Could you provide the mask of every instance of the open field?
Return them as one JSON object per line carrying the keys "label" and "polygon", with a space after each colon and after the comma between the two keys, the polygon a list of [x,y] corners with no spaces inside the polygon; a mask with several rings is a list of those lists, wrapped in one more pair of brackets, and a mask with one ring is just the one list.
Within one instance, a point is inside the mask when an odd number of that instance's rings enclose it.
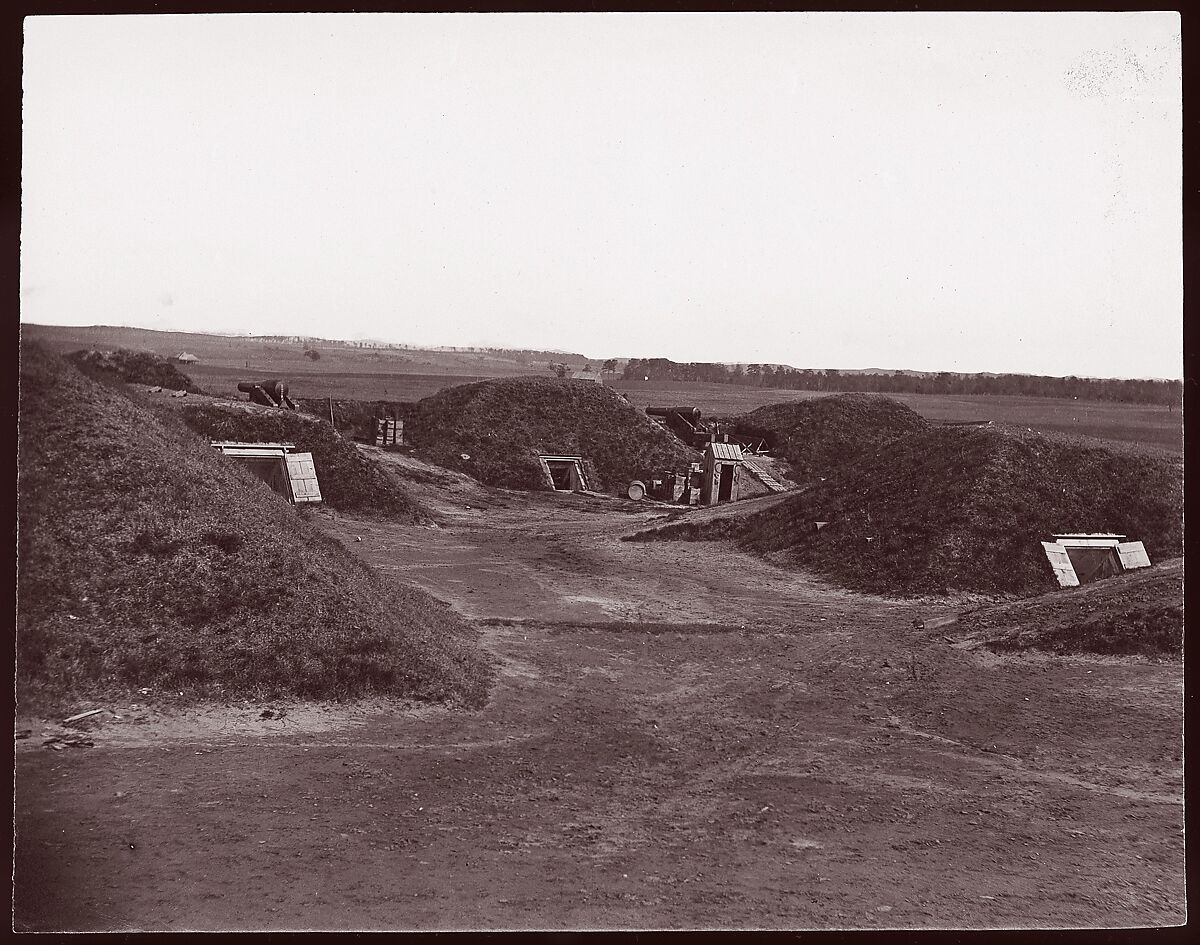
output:
{"label": "open field", "polygon": [[292,396],[361,399],[417,400],[450,386],[485,378],[546,371],[544,363],[531,365],[512,358],[503,358],[480,353],[353,348],[336,345],[315,345],[321,356],[316,362],[304,356],[306,345],[259,339],[183,333],[152,332],[138,329],[22,325],[23,338],[40,342],[51,352],[62,354],[85,348],[146,350],[168,358],[187,350],[201,360],[183,368],[200,387],[215,395],[242,397],[236,389],[239,381],[279,377],[289,380]]}
{"label": "open field", "polygon": [[[1182,415],[1164,406],[1000,395],[948,395],[891,393],[883,395],[903,403],[929,420],[955,422],[986,420],[1028,427],[1039,432],[1055,432],[1178,454],[1182,452]],[[706,416],[737,415],[764,405],[824,396],[821,392],[776,390],[716,384],[684,383],[673,384],[616,381],[614,387],[639,406],[684,404],[698,406]]]}
{"label": "open field", "polygon": [[612,498],[534,494],[491,489],[407,455],[365,450],[421,481],[440,528],[320,514],[318,523],[373,566],[432,592],[470,620],[501,673],[489,703],[476,711],[377,701],[339,705],[238,703],[175,709],[113,704],[88,735],[94,747],[47,751],[41,733],[62,730],[49,720],[18,718],[17,767],[16,927],[20,929],[269,929],[1125,927],[1183,922],[1182,666],[1143,658],[997,654],[955,630],[954,616],[970,602],[951,599],[900,601],[846,591],[715,544],[633,544],[619,537],[660,522],[664,508]]}
{"label": "open field", "polygon": [[[173,356],[186,349],[202,360],[184,369],[202,388],[216,395],[238,396],[237,382],[281,376],[289,381],[292,397],[403,401],[417,401],[447,387],[489,378],[528,374],[547,376],[546,359],[570,357],[582,363],[582,356],[534,356],[527,359],[465,352],[378,350],[318,345],[322,358],[314,363],[303,356],[304,345],[250,339],[135,330],[23,325],[23,336],[44,342],[48,349],[62,354],[85,347],[128,347]],[[929,419],[941,421],[991,420],[1028,427],[1036,431],[1065,433],[1121,445],[1176,454],[1182,453],[1182,417],[1178,411],[1159,406],[1012,396],[888,394]],[[688,404],[698,406],[706,416],[732,416],[763,405],[821,396],[816,391],[791,391],[705,383],[624,381],[618,377],[611,384],[637,406]]]}

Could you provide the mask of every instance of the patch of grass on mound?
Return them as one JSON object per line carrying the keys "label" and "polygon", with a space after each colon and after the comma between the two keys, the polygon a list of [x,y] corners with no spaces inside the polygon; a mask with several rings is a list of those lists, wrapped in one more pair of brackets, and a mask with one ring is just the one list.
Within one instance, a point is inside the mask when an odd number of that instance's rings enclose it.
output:
{"label": "patch of grass on mound", "polygon": [[1064,654],[1079,653],[1181,658],[1184,633],[1182,559],[1175,559],[1153,567],[1076,588],[1056,591],[1034,598],[971,611],[959,619],[956,631],[986,636],[988,648],[1001,652],[1019,652],[1032,649]]}
{"label": "patch of grass on mound", "polygon": [[597,383],[549,378],[519,377],[484,381],[449,388],[419,402],[405,426],[405,437],[430,461],[468,473],[486,484],[526,489],[550,489],[536,454],[583,455],[591,488],[617,491],[633,479],[644,479],[662,470],[686,471],[689,463],[700,457],[618,394]]}
{"label": "patch of grass on mound", "polygon": [[338,434],[326,423],[288,410],[203,403],[184,405],[181,409],[184,422],[203,437],[212,440],[295,443],[297,451],[312,453],[324,504],[341,511],[372,514],[418,522],[429,522],[430,516],[409,493],[396,474],[360,452],[355,445]]}
{"label": "patch of grass on mound", "polygon": [[195,393],[203,393],[187,374],[181,372],[172,360],[147,352],[135,352],[124,349],[112,351],[86,350],[77,351],[65,356],[83,373],[102,382],[136,383]]}
{"label": "patch of grass on mound", "polygon": [[909,407],[893,399],[874,394],[850,393],[765,406],[733,419],[735,433],[765,439],[789,464],[793,479],[799,483],[817,480],[838,467],[853,462],[883,445],[900,437],[927,430],[930,423]]}
{"label": "patch of grass on mound", "polygon": [[1025,644],[1014,640],[999,641],[991,647],[999,651],[1035,648],[1060,653],[1092,653],[1108,655],[1142,655],[1149,656],[1182,655],[1183,612],[1179,605],[1162,605],[1155,607],[1126,609],[1107,614],[1093,615],[1065,625],[1052,628]]}
{"label": "patch of grass on mound", "polygon": [[[819,573],[849,588],[887,595],[943,594],[952,591],[1025,595],[1057,587],[1039,542],[1061,532],[1118,532],[1144,542],[1152,560],[1181,554],[1182,467],[1176,459],[1093,448],[1083,449],[1040,435],[985,428],[932,428],[879,447],[874,453],[831,471],[827,478],[766,511],[708,523],[667,525],[634,538],[734,539],[741,547],[786,566]],[[829,523],[817,531],[817,521]]]}
{"label": "patch of grass on mound", "polygon": [[423,592],[380,576],[260,482],[201,442],[172,415],[157,416],[127,397],[94,382],[35,345],[22,349],[18,487],[18,690],[23,700],[50,705],[148,687],[157,694],[182,692],[188,698],[276,696],[339,698],[373,695],[479,702],[485,695],[489,670],[473,644],[472,632],[449,607]]}

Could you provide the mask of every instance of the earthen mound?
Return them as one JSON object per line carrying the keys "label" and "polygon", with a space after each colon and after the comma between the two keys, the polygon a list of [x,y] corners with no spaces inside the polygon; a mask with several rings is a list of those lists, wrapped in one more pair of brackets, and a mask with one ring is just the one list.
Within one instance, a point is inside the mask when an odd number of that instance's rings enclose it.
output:
{"label": "earthen mound", "polygon": [[794,480],[800,483],[818,480],[837,467],[853,462],[887,443],[907,435],[927,430],[930,424],[912,409],[894,399],[874,394],[851,393],[764,406],[734,419],[732,423],[736,434],[765,439],[775,454],[787,461]]}
{"label": "earthen mound", "polygon": [[212,440],[260,442],[292,442],[299,452],[312,452],[324,503],[334,509],[415,522],[427,522],[431,517],[393,470],[365,456],[352,442],[336,432],[329,423],[298,412],[246,404],[225,404],[216,401],[182,405],[181,412],[184,422],[203,437]]}
{"label": "earthen mound", "polygon": [[1116,532],[1144,542],[1153,562],[1182,553],[1182,468],[1178,459],[1081,447],[1046,436],[998,428],[931,427],[877,447],[874,452],[826,471],[826,477],[767,511],[691,525],[685,519],[634,538],[734,539],[738,545],[785,566],[819,573],[849,588],[883,594],[914,595],[955,591],[1026,595],[1057,587],[1039,542],[1058,532]]}
{"label": "earthen mound", "polygon": [[700,456],[655,423],[617,393],[595,382],[529,377],[516,377],[478,382],[449,388],[419,402],[405,422],[405,436],[425,457],[439,464],[462,471],[487,484],[526,489],[551,489],[537,455],[583,456],[590,487],[598,491],[618,490],[633,479],[645,479],[655,473],[668,470],[682,472]]}
{"label": "earthen mound", "polygon": [[193,393],[202,393],[189,376],[179,370],[175,363],[168,359],[149,352],[137,352],[124,349],[110,351],[94,350],[80,350],[65,356],[82,372],[96,380],[104,382],[146,384],[172,390],[183,390]]}
{"label": "earthen mound", "polygon": [[181,694],[186,698],[285,695],[307,698],[341,698],[370,695],[478,701],[484,697],[489,669],[475,651],[470,630],[449,607],[425,593],[378,575],[266,485],[199,439],[171,411],[158,415],[124,394],[88,379],[64,361],[31,344],[22,350],[19,414],[17,681],[22,699],[53,703],[120,693],[143,702]]}
{"label": "earthen mound", "polygon": [[1018,652],[1031,649],[1060,653],[1089,653],[1181,658],[1183,639],[1183,559],[1177,558],[1156,566],[1082,586],[970,611],[959,619],[953,632],[982,638],[989,648],[999,652]]}

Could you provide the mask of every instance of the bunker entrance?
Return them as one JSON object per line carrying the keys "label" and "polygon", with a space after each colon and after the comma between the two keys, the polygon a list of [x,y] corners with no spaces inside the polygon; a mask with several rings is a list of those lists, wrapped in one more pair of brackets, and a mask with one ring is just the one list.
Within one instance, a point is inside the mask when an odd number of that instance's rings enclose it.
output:
{"label": "bunker entrance", "polygon": [[548,464],[550,469],[551,477],[554,488],[559,491],[572,491],[572,475],[575,471],[573,464],[565,462],[553,462]]}
{"label": "bunker entrance", "polygon": [[294,443],[255,443],[220,441],[212,441],[211,446],[241,464],[251,473],[264,481],[273,490],[291,502],[298,504],[323,501],[311,453],[294,453]]}
{"label": "bunker entrance", "polygon": [[241,456],[236,458],[242,466],[269,485],[274,491],[287,498],[291,497],[285,460],[281,457],[267,457]]}
{"label": "bunker entrance", "polygon": [[1115,548],[1081,548],[1069,547],[1065,550],[1081,584],[1120,574],[1122,570]]}
{"label": "bunker entrance", "polygon": [[1055,536],[1056,542],[1042,542],[1043,548],[1060,586],[1069,588],[1151,565],[1143,543],[1121,541],[1126,536],[1106,533],[1081,533]]}
{"label": "bunker entrance", "polygon": [[582,457],[540,456],[541,462],[551,485],[555,491],[574,492],[588,489],[583,470]]}

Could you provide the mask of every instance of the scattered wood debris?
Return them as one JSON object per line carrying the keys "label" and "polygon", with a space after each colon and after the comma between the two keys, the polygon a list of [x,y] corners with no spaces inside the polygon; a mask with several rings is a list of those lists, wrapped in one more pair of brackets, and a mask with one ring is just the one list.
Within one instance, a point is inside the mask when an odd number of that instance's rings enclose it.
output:
{"label": "scattered wood debris", "polygon": [[60,751],[67,747],[93,747],[95,742],[81,735],[72,735],[64,736],[52,735],[43,742],[43,747],[56,751]]}
{"label": "scattered wood debris", "polygon": [[96,709],[83,712],[63,720],[63,725],[71,725],[80,721],[97,715],[105,711],[104,709]]}

